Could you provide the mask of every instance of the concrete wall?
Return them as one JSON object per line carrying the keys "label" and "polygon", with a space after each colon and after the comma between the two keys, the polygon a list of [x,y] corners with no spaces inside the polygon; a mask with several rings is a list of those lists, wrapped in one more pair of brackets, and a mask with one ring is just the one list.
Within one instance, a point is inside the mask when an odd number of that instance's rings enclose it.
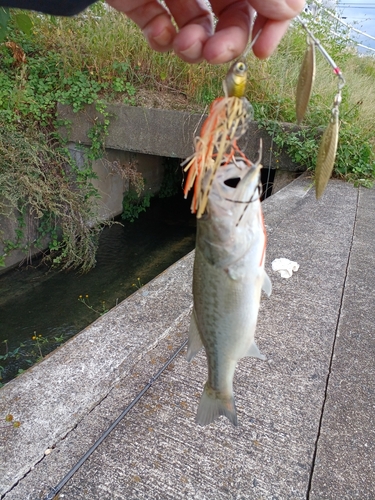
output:
{"label": "concrete wall", "polygon": [[[122,213],[122,202],[124,194],[129,187],[128,182],[112,167],[115,161],[119,164],[135,163],[146,181],[146,190],[154,194],[159,190],[163,177],[163,158],[168,157],[185,159],[193,153],[193,138],[198,135],[205,116],[170,110],[138,108],[119,104],[110,104],[107,108],[110,118],[109,133],[105,140],[106,151],[104,159],[94,161],[93,168],[99,178],[93,181],[101,196],[99,207],[100,215],[106,218],[112,218]],[[274,145],[266,131],[258,128],[257,122],[251,122],[247,135],[238,143],[248,158],[256,160],[261,139],[263,143],[263,166],[267,168],[277,168],[273,191],[275,192],[295,178],[297,172],[301,171],[300,167],[292,162],[289,157]],[[75,114],[70,106],[58,105],[58,117],[69,125],[60,127],[60,133],[68,142],[68,148],[77,163],[83,165],[85,150],[91,145],[87,134],[94,124],[103,119],[102,115],[97,112],[94,105],[87,106],[84,111]],[[32,215],[28,214],[26,223],[24,244],[29,247],[27,257],[21,249],[13,251],[6,258],[6,268],[41,252],[31,244],[37,237],[37,224]],[[15,240],[16,215],[12,218],[0,217],[0,229],[3,239]],[[284,124],[287,129],[296,130],[295,126]],[[44,248],[48,247],[48,240],[45,240]],[[0,243],[0,256],[4,253]]]}
{"label": "concrete wall", "polygon": [[[129,182],[121,176],[113,165],[131,163],[135,164],[145,180],[145,191],[155,194],[160,188],[164,172],[163,157],[155,155],[149,155],[111,149],[107,149],[104,158],[93,162],[93,169],[99,178],[92,180],[93,186],[99,191],[100,195],[98,202],[100,216],[106,219],[114,218],[122,213],[122,203],[124,194],[129,188]],[[48,247],[49,237],[42,238],[40,246],[36,247],[33,243],[39,238],[38,227],[38,220],[30,211],[25,218],[26,227],[22,229],[25,236],[20,243],[20,248],[12,250],[5,257],[5,267],[0,267],[0,274],[10,268],[27,261],[31,263],[33,258]],[[20,215],[17,210],[11,210],[9,217],[0,216],[0,234],[3,240],[16,241],[17,219]],[[68,148],[72,156],[78,165],[83,165],[85,152],[87,147],[70,142]],[[4,245],[0,243],[0,256],[4,255]]]}
{"label": "concrete wall", "polygon": [[[20,242],[19,241],[20,248],[12,250],[5,256],[5,267],[0,269],[0,273],[8,268],[20,263],[31,261],[33,255],[40,253],[41,249],[47,248],[49,240],[45,238],[41,240],[41,248],[36,248],[34,244],[39,235],[37,231],[37,219],[29,212],[25,218],[25,227],[22,229],[24,236]],[[18,227],[17,219],[21,214],[16,210],[11,210],[8,217],[1,215],[0,218],[0,234],[3,240],[9,240],[13,242],[17,239],[16,231]],[[0,255],[3,256],[5,252],[4,246],[0,241]]]}
{"label": "concrete wall", "polygon": [[[193,140],[198,134],[205,118],[204,115],[168,110],[139,108],[118,104],[109,104],[106,111],[110,116],[109,134],[106,138],[106,147],[111,149],[185,159],[193,153]],[[250,125],[249,130],[239,143],[240,147],[249,158],[255,160],[258,156],[260,139],[263,143],[263,155],[262,164],[267,167],[290,171],[301,171],[301,167],[294,162],[272,142],[271,138],[266,130],[258,128],[258,123],[254,121]],[[67,140],[86,145],[91,144],[87,134],[94,124],[103,119],[101,113],[97,112],[94,105],[87,106],[84,111],[74,113],[71,107],[66,105],[58,105],[58,116],[64,121],[68,121],[70,125],[61,127],[60,132]],[[285,129],[298,130],[297,126],[289,124],[284,124]]]}
{"label": "concrete wall", "polygon": [[[185,112],[170,110],[140,108],[118,104],[109,104],[106,111],[110,116],[109,134],[106,138],[106,150],[108,154],[108,159],[123,158],[129,158],[129,152],[137,153],[139,160],[139,169],[145,177],[147,185],[154,192],[160,184],[162,177],[162,166],[157,159],[159,156],[184,159],[193,154],[193,138],[198,135],[206,115],[192,114]],[[255,160],[258,156],[260,140],[262,143],[262,163],[265,168],[275,169],[275,175],[272,192],[274,194],[296,178],[297,174],[303,171],[299,165],[294,163],[287,154],[279,149],[273,142],[267,131],[259,128],[258,123],[254,121],[250,124],[249,131],[238,143],[248,158]],[[91,145],[87,133],[94,124],[103,119],[101,113],[97,112],[94,105],[87,106],[84,111],[74,113],[71,107],[66,105],[58,105],[59,118],[71,124],[60,128],[61,135],[66,139],[82,145]],[[113,196],[106,195],[105,200],[111,198],[110,206],[120,204],[115,201],[118,187],[112,185]],[[101,178],[100,189],[104,187],[102,168],[96,164],[95,169]],[[286,130],[295,131],[299,128],[295,125],[286,123],[282,125]]]}

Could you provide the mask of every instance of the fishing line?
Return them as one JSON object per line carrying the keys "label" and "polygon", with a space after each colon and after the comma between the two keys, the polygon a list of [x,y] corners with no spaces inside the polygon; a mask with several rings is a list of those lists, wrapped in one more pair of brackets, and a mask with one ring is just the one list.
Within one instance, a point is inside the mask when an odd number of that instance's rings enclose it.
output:
{"label": "fishing line", "polygon": [[[345,84],[345,80],[341,71],[332,58],[319,41],[309,29],[306,22],[303,20],[301,16],[296,16],[297,21],[300,23],[314,44],[332,68],[338,79],[338,88],[337,93],[334,99],[334,103],[332,113],[338,118],[338,112],[341,101],[341,91]],[[271,137],[271,143],[268,170],[265,192],[267,194],[269,183],[274,140],[278,118],[280,110],[280,99],[279,99],[274,126]],[[286,71],[283,75],[281,88],[284,89],[285,85]],[[291,39],[289,36],[287,47],[287,54],[289,51]],[[317,15],[317,11],[313,15],[313,19]],[[323,160],[325,163],[326,159],[324,156]],[[336,139],[336,145],[337,143],[337,137]]]}
{"label": "fishing line", "polygon": [[[261,196],[261,185],[259,184],[256,188],[250,199],[245,201],[239,200],[235,200],[228,198],[224,198],[224,200],[234,203],[242,204],[246,204],[247,205],[254,202],[259,200]],[[253,199],[257,190],[258,192],[258,198]],[[241,217],[241,219],[243,215],[242,213]],[[245,211],[247,207],[246,207],[244,211]],[[238,224],[237,222],[236,227]]]}
{"label": "fishing line", "polygon": [[93,445],[81,458],[54,488],[53,486],[48,494],[43,500],[53,500],[54,498],[78,470],[87,460],[92,454],[108,436],[150,388],[153,384],[178,355],[186,345],[189,339],[186,339],[182,344],[171,356],[159,370],[123,411],[118,417],[99,438]]}

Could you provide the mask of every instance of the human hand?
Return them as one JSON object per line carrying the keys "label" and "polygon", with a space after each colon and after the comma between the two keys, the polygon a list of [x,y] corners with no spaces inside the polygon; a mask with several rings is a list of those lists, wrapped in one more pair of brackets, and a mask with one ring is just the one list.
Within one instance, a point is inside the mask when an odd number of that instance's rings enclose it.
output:
{"label": "human hand", "polygon": [[[123,12],[141,28],[150,46],[155,50],[161,52],[172,50],[182,59],[191,63],[196,63],[204,59],[213,64],[225,63],[239,56],[244,50],[248,42],[255,10],[257,14],[253,29],[253,37],[261,30],[260,34],[253,47],[254,54],[261,59],[270,56],[277,46],[287,29],[290,21],[294,17],[302,10],[305,4],[304,0],[210,0],[211,7],[218,20],[214,31],[212,13],[204,0],[165,0],[166,8],[157,0],[106,0],[110,5],[119,11]],[[172,17],[178,27],[178,33],[172,22]]]}

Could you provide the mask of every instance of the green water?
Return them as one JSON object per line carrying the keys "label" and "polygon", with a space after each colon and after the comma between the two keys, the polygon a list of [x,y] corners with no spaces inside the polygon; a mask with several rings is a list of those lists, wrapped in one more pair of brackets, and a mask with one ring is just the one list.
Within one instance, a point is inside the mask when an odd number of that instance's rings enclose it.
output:
{"label": "green water", "polygon": [[[65,340],[69,339],[95,320],[103,311],[111,308],[134,292],[139,284],[144,285],[194,248],[195,242],[195,217],[190,214],[189,203],[179,195],[174,198],[160,199],[156,198],[151,201],[151,208],[140,216],[136,222],[113,226],[104,230],[101,236],[96,267],[86,275],[81,275],[74,272],[66,273],[52,271],[35,261],[33,265],[18,267],[0,276],[0,356],[17,348],[21,343],[25,344],[18,353],[5,360],[1,360],[3,383],[10,380],[21,370],[26,369],[40,357],[38,342],[32,337],[38,337],[43,356]],[[91,310],[78,300],[80,295],[98,312]]]}

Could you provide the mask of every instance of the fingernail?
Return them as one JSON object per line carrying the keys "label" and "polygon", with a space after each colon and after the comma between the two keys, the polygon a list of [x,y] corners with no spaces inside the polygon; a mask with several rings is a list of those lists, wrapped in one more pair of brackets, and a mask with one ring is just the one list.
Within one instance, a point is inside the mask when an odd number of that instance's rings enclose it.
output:
{"label": "fingernail", "polygon": [[173,35],[167,28],[164,28],[158,36],[154,36],[153,39],[157,44],[163,47],[167,47],[168,46],[172,43]]}
{"label": "fingernail", "polygon": [[191,46],[187,49],[183,51],[180,51],[179,54],[185,59],[189,61],[195,61],[202,58],[202,44],[199,40]]}

